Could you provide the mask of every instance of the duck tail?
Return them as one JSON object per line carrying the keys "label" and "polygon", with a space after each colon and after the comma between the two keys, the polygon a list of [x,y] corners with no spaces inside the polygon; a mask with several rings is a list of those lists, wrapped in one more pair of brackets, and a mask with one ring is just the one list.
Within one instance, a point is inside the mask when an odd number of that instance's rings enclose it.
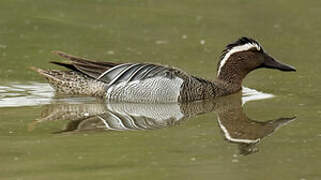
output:
{"label": "duck tail", "polygon": [[44,70],[40,68],[35,67],[31,66],[33,67],[30,67],[30,69],[36,72],[37,72],[41,75],[45,77],[49,80],[52,80],[59,81],[59,78],[56,77],[52,71],[46,70]]}
{"label": "duck tail", "polygon": [[59,93],[63,94],[76,95],[88,95],[93,96],[104,97],[105,95],[106,84],[100,81],[98,81],[82,74],[77,72],[71,71],[49,70],[45,70],[38,68],[32,67],[30,68],[46,78],[51,86]]}

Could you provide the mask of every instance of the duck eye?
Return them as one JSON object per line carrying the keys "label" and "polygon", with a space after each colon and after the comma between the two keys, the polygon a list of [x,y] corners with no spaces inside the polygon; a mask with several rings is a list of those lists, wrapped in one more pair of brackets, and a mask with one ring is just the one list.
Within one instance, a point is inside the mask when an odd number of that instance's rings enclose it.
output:
{"label": "duck eye", "polygon": [[261,50],[259,50],[255,48],[251,48],[250,51],[252,52],[256,52],[263,53],[264,52],[262,48],[259,49]]}
{"label": "duck eye", "polygon": [[261,52],[255,48],[251,48],[250,51],[253,52]]}

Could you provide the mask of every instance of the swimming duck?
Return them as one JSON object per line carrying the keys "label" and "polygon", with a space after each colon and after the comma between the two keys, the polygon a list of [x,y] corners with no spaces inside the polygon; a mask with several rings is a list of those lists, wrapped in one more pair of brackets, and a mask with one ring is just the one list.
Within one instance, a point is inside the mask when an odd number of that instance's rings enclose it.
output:
{"label": "swimming duck", "polygon": [[259,68],[266,68],[277,69],[283,71],[297,71],[294,67],[277,61],[266,53],[258,42],[250,38],[242,37],[235,42],[227,45],[223,52],[217,67],[217,79],[212,81],[191,75],[176,68],[156,64],[144,63],[127,63],[101,62],[73,56],[67,54],[59,51],[54,51],[54,53],[71,61],[69,63],[61,62],[51,62],[51,63],[65,67],[70,71],[52,70],[43,70],[38,68],[34,68],[37,72],[46,77],[53,88],[59,93],[75,95],[86,95],[104,97],[109,101],[128,102],[161,102],[165,103],[172,102],[184,102],[207,99],[231,94],[240,91],[242,87],[242,81],[249,72]]}

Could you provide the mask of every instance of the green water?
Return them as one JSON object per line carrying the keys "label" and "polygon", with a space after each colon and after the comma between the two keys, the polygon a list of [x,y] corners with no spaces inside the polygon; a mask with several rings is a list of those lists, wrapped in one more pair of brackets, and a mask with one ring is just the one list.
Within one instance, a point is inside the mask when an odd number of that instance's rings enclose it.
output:
{"label": "green water", "polygon": [[[296,0],[264,1],[234,0],[222,1],[197,0],[171,1],[125,0],[119,1],[51,0],[0,0],[0,105],[0,160],[0,179],[171,179],[279,179],[312,180],[321,179],[321,102],[320,84],[321,30],[321,2],[314,0],[300,1]],[[101,60],[119,61],[148,62],[172,65],[192,74],[210,79],[215,77],[218,58],[225,45],[235,40],[241,36],[248,36],[257,39],[270,55],[297,68],[296,74],[262,69],[252,73],[246,79],[243,85],[262,92],[273,94],[274,98],[250,101],[242,105],[231,105],[227,102],[238,103],[240,99],[232,100],[228,97],[214,110],[173,123],[168,123],[152,130],[119,131],[95,130],[75,131],[64,133],[54,133],[65,129],[72,119],[37,121],[62,104],[97,104],[95,99],[54,98],[50,89],[45,88],[39,92],[29,87],[46,87],[46,81],[28,67],[54,68],[48,62],[59,58],[49,53],[53,50],[60,50],[73,54]],[[266,133],[254,147],[255,151],[246,155],[239,150],[242,145],[228,141],[218,119],[219,112],[228,113],[237,119],[242,111],[247,123],[260,125],[267,121],[296,116],[296,119],[270,133]],[[230,106],[238,111],[223,111]],[[248,125],[243,124],[241,130],[246,129]],[[233,127],[241,127],[236,123]],[[75,109],[84,107],[69,107]]]}

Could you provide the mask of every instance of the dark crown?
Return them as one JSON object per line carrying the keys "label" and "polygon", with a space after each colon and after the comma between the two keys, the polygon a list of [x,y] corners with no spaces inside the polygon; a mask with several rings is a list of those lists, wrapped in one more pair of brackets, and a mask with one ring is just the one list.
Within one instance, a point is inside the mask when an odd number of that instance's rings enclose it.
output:
{"label": "dark crown", "polygon": [[221,58],[219,59],[223,59],[226,54],[227,53],[233,48],[239,46],[250,43],[250,44],[254,44],[258,46],[259,48],[260,46],[260,51],[264,52],[263,51],[263,49],[259,43],[253,39],[245,37],[241,37],[241,38],[234,42],[227,45],[226,48],[222,51]]}
{"label": "dark crown", "polygon": [[236,41],[232,43],[227,45],[225,50],[229,50],[233,48],[234,47],[250,43],[251,44],[255,44],[262,49],[262,48],[258,42],[253,39],[245,37],[243,37],[241,38]]}

